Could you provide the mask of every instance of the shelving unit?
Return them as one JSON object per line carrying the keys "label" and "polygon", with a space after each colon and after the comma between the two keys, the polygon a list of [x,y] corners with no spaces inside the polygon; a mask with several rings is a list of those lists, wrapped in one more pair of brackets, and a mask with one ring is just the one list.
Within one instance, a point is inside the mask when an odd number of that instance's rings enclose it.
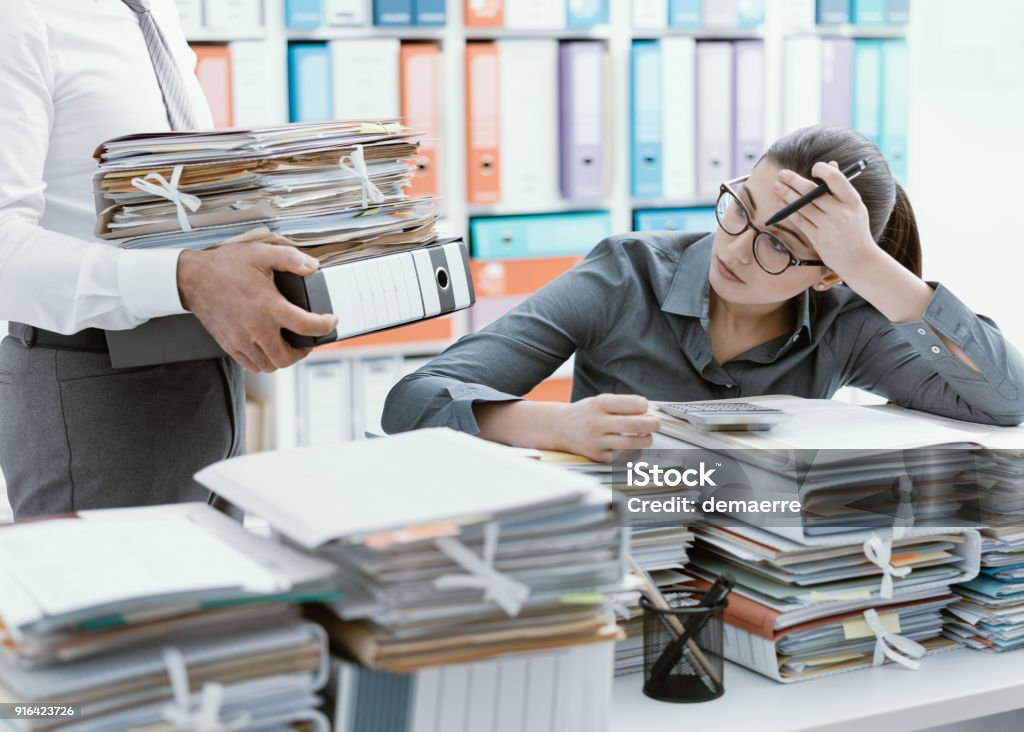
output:
{"label": "shelving unit", "polygon": [[[438,229],[445,235],[463,236],[468,243],[470,218],[528,214],[608,211],[614,233],[632,230],[634,211],[671,208],[713,207],[714,201],[708,198],[633,198],[630,186],[630,66],[633,40],[687,37],[702,40],[761,40],[764,44],[764,140],[766,145],[783,134],[783,56],[786,37],[811,34],[821,37],[904,38],[905,27],[852,26],[788,27],[784,3],[768,2],[762,27],[728,29],[632,28],[632,4],[627,0],[609,0],[609,24],[590,28],[539,29],[467,28],[463,25],[463,0],[448,0],[446,25],[439,27],[324,27],[306,30],[284,28],[284,0],[263,0],[265,28],[262,33],[244,32],[234,35],[220,35],[206,31],[189,34],[190,41],[203,42],[262,39],[271,55],[284,63],[288,42],[383,38],[407,41],[433,41],[441,46],[441,172],[442,218]],[[475,205],[467,204],[465,89],[465,54],[467,42],[506,39],[597,40],[606,43],[608,55],[606,92],[610,98],[608,163],[612,169],[606,198],[600,201],[554,200],[540,207],[525,207],[511,204]],[[271,376],[250,377],[249,389],[272,405],[274,416],[270,447],[285,447],[295,444],[294,429],[299,408],[295,392],[301,363]],[[439,353],[449,341],[422,341],[353,348],[338,346],[319,349],[310,357],[311,362],[343,358],[413,357]],[[455,337],[467,333],[469,320],[464,312],[455,315]],[[269,92],[287,96],[287,88]]]}

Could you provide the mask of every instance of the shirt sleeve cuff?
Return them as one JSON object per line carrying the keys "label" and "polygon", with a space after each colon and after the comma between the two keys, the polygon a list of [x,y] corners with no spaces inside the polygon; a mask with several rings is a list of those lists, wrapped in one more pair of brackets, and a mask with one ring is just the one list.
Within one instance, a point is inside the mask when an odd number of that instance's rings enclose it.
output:
{"label": "shirt sleeve cuff", "polygon": [[899,324],[894,326],[921,356],[931,362],[950,355],[947,348],[938,335],[940,333],[961,348],[975,318],[974,313],[940,283],[927,283],[933,286],[935,290],[925,310],[922,320]]}
{"label": "shirt sleeve cuff", "polygon": [[473,404],[479,402],[521,401],[522,397],[505,393],[484,385],[459,383],[446,387],[452,399],[449,412],[448,427],[470,434],[478,434],[480,430],[473,411]]}
{"label": "shirt sleeve cuff", "polygon": [[121,251],[118,263],[118,281],[125,308],[137,317],[146,319],[170,315],[182,314],[187,312],[181,303],[177,283],[177,263],[181,250]]}

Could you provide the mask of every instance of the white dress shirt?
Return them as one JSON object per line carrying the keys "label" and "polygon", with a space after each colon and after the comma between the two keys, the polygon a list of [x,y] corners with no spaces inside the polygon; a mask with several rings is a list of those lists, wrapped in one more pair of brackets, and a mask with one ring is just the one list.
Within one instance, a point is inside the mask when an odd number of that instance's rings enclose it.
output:
{"label": "white dress shirt", "polygon": [[[120,251],[114,243],[94,238],[95,213],[91,178],[98,168],[92,153],[103,140],[130,133],[165,131],[170,129],[161,91],[135,13],[120,0],[0,0],[0,320],[16,321],[62,333],[74,333],[88,327],[125,330],[153,317],[183,312],[176,281],[178,251]],[[181,69],[200,127],[213,127],[209,108],[194,73],[195,56],[184,39],[173,0],[152,0],[154,15]]]}

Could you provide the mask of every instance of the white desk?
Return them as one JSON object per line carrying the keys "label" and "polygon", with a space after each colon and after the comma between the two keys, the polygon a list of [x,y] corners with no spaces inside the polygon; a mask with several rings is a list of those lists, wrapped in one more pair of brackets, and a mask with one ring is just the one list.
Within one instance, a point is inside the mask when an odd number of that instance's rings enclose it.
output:
{"label": "white desk", "polygon": [[610,732],[698,730],[730,730],[755,729],[759,732],[794,732],[800,730],[839,732],[914,730],[971,719],[1024,707],[1024,650],[1001,655],[988,655],[965,648],[923,659],[922,668],[914,672],[893,664],[785,686],[728,662],[724,671],[725,694],[716,700],[695,704],[674,704],[651,700],[642,694],[642,673],[615,679]]}

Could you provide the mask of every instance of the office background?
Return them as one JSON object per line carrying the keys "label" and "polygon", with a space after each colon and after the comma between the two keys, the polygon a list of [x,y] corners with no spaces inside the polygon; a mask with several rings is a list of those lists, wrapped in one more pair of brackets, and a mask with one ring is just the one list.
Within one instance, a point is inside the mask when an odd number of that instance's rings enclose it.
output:
{"label": "office background", "polygon": [[[1018,301],[1022,264],[1018,177],[1024,158],[1019,139],[1024,110],[1024,6],[1012,0],[918,0],[910,4],[908,24],[888,23],[884,3],[853,3],[851,22],[830,25],[813,23],[817,14],[851,4],[779,0],[727,3],[705,0],[703,18],[691,14],[701,3],[609,0],[605,3],[568,0],[564,9],[539,0],[418,2],[356,2],[321,0],[179,0],[183,25],[200,58],[199,74],[219,123],[245,125],[329,116],[385,116],[393,109],[437,141],[427,152],[426,173],[416,185],[441,197],[442,230],[468,237],[473,249],[479,303],[471,313],[326,348],[292,369],[250,379],[252,444],[254,449],[355,439],[379,428],[380,409],[389,386],[460,335],[482,325],[573,263],[606,233],[656,226],[708,226],[713,199],[698,148],[674,179],[664,169],[642,188],[644,119],[688,110],[681,123],[684,136],[672,138],[661,125],[666,169],[685,135],[742,121],[735,134],[766,145],[813,113],[819,90],[806,94],[795,86],[825,84],[830,69],[810,70],[793,58],[816,58],[834,37],[852,43],[856,54],[905,45],[907,74],[877,72],[877,89],[850,80],[852,122],[893,121],[893,109],[865,110],[864,97],[880,105],[905,105],[905,181],[922,233],[926,278],[946,282],[973,308],[994,318],[1016,345],[1024,344],[1024,322]],[[590,191],[558,174],[573,162],[561,159],[573,132],[558,130],[558,116],[598,117],[593,149],[604,172],[602,187]],[[738,78],[719,119],[694,119],[692,74],[716,63],[736,64]],[[634,100],[645,51],[659,54],[664,88],[678,76],[680,94]],[[539,398],[567,398],[570,363],[534,394]],[[568,94],[566,83],[590,83],[595,68],[603,70],[599,106],[584,93]],[[732,136],[713,141],[735,158],[719,176],[724,181],[743,167]],[[482,177],[487,154],[497,154],[505,173]],[[576,72],[559,71],[559,45]],[[760,129],[749,128],[760,106]],[[516,102],[534,113],[516,114]],[[0,518],[8,509],[0,491]],[[884,136],[894,129],[863,130]]]}

